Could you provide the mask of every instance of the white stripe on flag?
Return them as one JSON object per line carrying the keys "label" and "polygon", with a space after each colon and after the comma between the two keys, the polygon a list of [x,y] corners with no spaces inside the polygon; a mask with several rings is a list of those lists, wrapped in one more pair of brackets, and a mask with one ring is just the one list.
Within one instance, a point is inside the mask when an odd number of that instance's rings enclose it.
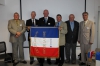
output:
{"label": "white stripe on flag", "polygon": [[59,38],[40,38],[38,37],[34,38],[36,37],[31,37],[31,46],[38,47],[47,47],[58,48],[59,46]]}

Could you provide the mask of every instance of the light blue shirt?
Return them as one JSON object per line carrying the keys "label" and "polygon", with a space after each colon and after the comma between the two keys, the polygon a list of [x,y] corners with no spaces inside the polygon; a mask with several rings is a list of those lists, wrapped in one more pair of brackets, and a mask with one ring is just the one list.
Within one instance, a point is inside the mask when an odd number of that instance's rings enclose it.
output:
{"label": "light blue shirt", "polygon": [[73,32],[74,26],[74,22],[70,22],[71,29]]}
{"label": "light blue shirt", "polygon": [[62,22],[58,22],[56,26],[59,27],[61,23]]}

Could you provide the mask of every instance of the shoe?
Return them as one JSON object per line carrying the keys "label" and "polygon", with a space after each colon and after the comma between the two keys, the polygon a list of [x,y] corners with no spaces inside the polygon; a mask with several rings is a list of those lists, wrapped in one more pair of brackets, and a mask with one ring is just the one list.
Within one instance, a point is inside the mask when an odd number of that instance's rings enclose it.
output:
{"label": "shoe", "polygon": [[70,60],[66,60],[65,63],[70,63]]}
{"label": "shoe", "polygon": [[30,61],[30,64],[33,64],[34,62],[35,61]]}
{"label": "shoe", "polygon": [[43,66],[43,63],[40,63],[40,66]]}
{"label": "shoe", "polygon": [[72,64],[76,64],[76,61],[72,61]]}
{"label": "shoe", "polygon": [[85,65],[87,64],[82,62],[78,65]]}
{"label": "shoe", "polygon": [[20,61],[14,61],[13,66],[16,66],[19,62]]}
{"label": "shoe", "polygon": [[57,65],[59,63],[57,61],[53,64]]}
{"label": "shoe", "polygon": [[51,65],[51,61],[47,61],[48,64]]}
{"label": "shoe", "polygon": [[24,59],[24,61],[20,61],[20,63],[28,64],[27,63]]}
{"label": "shoe", "polygon": [[88,65],[86,66],[90,66],[92,65]]}
{"label": "shoe", "polygon": [[62,66],[63,65],[59,63],[58,66]]}

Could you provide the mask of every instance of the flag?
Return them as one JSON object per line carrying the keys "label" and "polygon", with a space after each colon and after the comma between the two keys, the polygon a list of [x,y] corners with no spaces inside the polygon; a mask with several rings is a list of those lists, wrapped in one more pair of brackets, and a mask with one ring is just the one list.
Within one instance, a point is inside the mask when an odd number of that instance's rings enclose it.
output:
{"label": "flag", "polygon": [[88,51],[88,58],[92,58],[92,57],[94,53],[94,51],[90,51],[89,53]]}
{"label": "flag", "polygon": [[32,27],[30,30],[31,45],[30,50],[30,56],[32,56],[44,58],[55,58],[59,57],[59,31],[57,27]]}

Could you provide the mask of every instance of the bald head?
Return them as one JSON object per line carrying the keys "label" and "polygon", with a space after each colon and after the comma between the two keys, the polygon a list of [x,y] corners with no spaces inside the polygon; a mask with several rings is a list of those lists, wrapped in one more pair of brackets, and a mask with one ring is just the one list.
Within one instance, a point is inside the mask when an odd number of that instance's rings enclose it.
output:
{"label": "bald head", "polygon": [[33,11],[31,13],[31,18],[34,19],[36,15],[36,13],[37,12]]}
{"label": "bald head", "polygon": [[46,9],[43,11],[44,17],[48,17],[49,13],[50,12]]}
{"label": "bald head", "polygon": [[73,22],[75,17],[74,14],[70,14],[69,17],[69,21],[72,22]]}

